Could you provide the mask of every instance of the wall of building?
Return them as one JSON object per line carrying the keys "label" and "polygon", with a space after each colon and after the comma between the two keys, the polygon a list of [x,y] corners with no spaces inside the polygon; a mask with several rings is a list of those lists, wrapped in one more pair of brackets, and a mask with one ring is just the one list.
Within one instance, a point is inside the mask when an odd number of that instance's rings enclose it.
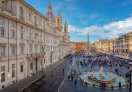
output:
{"label": "wall of building", "polygon": [[58,31],[54,26],[56,22],[52,21],[49,22],[48,18],[47,20],[47,16],[44,16],[37,11],[31,6],[27,4],[24,0],[6,0],[8,1],[3,0],[0,4],[0,89],[9,85],[13,83],[21,80],[28,77],[32,76],[38,72],[42,71],[45,67],[58,61],[68,54],[69,53],[69,49],[68,45],[69,39],[62,39],[66,37],[63,37],[68,35],[68,31],[66,35],[62,28],[60,31],[60,25],[58,25],[59,29]]}
{"label": "wall of building", "polygon": [[113,51],[113,40],[109,40],[106,39],[102,40],[101,40],[94,42],[94,45],[97,51],[100,52],[112,53]]}
{"label": "wall of building", "polygon": [[125,56],[126,57],[130,56],[131,58],[132,54],[132,33],[130,32],[125,34],[124,34],[120,36],[117,38],[109,40],[101,40],[94,42],[94,45],[97,51],[101,52],[112,53],[116,55]]}

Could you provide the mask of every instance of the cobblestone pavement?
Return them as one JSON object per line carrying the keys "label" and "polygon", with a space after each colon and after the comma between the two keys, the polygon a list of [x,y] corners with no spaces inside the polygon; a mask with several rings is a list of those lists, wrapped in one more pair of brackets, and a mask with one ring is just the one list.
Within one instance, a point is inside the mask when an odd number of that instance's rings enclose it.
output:
{"label": "cobblestone pavement", "polygon": [[64,78],[63,67],[64,69],[64,63],[61,64],[55,69],[49,73],[46,77],[45,79],[44,77],[44,82],[40,88],[39,87],[39,92],[57,92],[58,90],[58,88],[61,82]]}
{"label": "cobblestone pavement", "polygon": [[[59,75],[59,73],[62,74],[62,73],[59,72],[63,72],[62,71],[62,67],[63,68],[64,62],[62,60],[58,62],[49,66],[44,70],[46,71],[40,72],[39,73],[35,75],[30,78],[27,78],[20,81],[7,87],[2,90],[0,90],[0,92],[56,92],[54,91],[48,91],[52,89],[49,87],[53,86],[55,88],[59,85],[59,81],[55,82],[55,81],[59,79],[61,82],[63,78],[63,77],[61,74],[61,76],[56,76],[57,74]],[[54,84],[53,82],[54,80]]]}

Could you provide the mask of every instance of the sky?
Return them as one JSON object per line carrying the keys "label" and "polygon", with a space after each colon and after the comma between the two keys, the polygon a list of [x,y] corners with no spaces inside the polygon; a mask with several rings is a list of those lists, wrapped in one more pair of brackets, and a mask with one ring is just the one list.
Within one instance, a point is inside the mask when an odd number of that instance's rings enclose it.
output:
{"label": "sky", "polygon": [[[70,40],[78,42],[79,41],[87,41],[87,35],[89,32],[90,41],[94,42],[95,41],[101,39],[112,39],[117,37],[122,34],[132,31],[132,0],[50,0],[51,4],[52,4],[53,12],[56,16],[60,12],[63,18],[63,21],[67,21],[69,25],[69,30]],[[46,14],[46,11],[48,3],[49,0],[26,0],[27,2],[33,6],[39,11],[43,14]]]}

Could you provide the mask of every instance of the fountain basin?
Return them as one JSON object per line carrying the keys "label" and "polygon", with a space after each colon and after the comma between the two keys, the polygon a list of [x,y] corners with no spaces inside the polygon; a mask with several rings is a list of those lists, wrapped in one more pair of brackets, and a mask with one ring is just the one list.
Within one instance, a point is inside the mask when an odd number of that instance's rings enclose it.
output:
{"label": "fountain basin", "polygon": [[108,87],[118,87],[119,86],[119,82],[123,88],[125,86],[127,85],[126,79],[113,73],[109,72],[100,72],[102,73],[98,72],[88,72],[86,73],[82,73],[84,74],[80,75],[80,79],[86,83],[90,85],[95,85],[99,87],[101,84],[105,84],[107,88]]}

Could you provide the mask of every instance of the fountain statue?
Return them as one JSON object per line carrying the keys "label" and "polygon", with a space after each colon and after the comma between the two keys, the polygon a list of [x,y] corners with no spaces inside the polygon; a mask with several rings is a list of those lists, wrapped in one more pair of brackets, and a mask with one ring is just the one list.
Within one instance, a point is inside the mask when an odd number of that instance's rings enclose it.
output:
{"label": "fountain statue", "polygon": [[104,71],[103,66],[101,66],[99,72],[99,79],[102,80],[104,79]]}
{"label": "fountain statue", "polygon": [[99,70],[99,73],[102,74],[103,74],[104,70],[102,65]]}

